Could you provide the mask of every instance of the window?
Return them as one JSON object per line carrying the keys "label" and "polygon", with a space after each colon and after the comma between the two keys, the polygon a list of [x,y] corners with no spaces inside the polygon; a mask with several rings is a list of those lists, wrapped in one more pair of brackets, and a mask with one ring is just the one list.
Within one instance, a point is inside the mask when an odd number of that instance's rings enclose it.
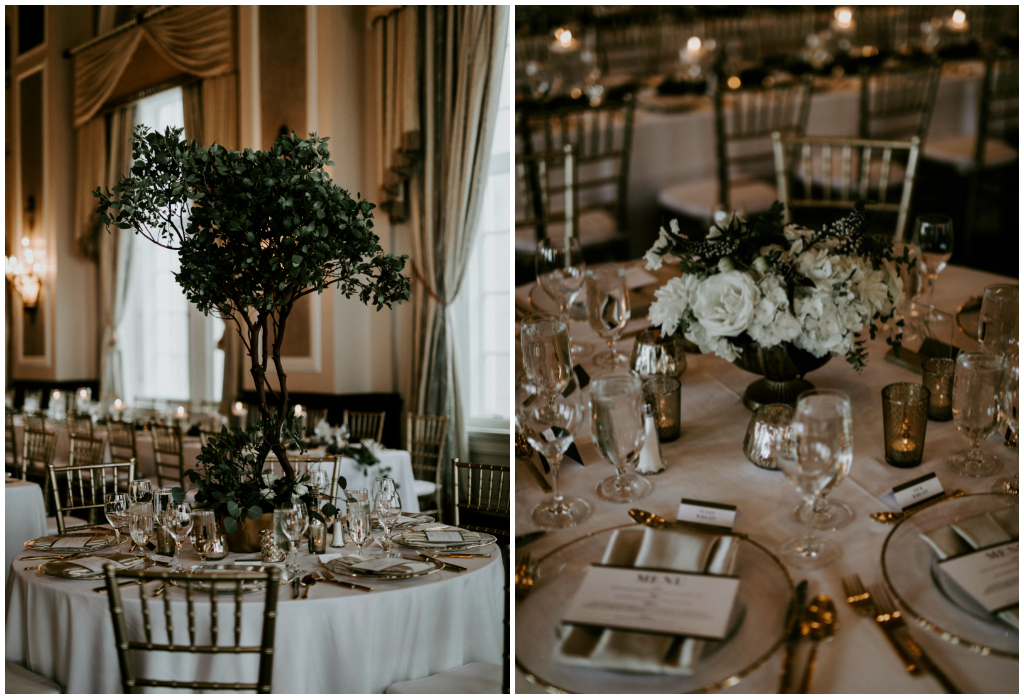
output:
{"label": "window", "polygon": [[511,358],[509,353],[511,320],[509,314],[511,281],[509,272],[510,228],[509,198],[511,169],[510,164],[511,107],[509,86],[511,50],[511,44],[506,50],[501,83],[501,91],[490,161],[478,230],[455,311],[457,334],[457,364],[469,429],[484,430],[493,429],[507,432],[510,418],[510,396]]}
{"label": "window", "polygon": [[[179,268],[178,253],[155,244],[137,235],[132,243],[127,304],[119,332],[124,341],[122,349],[125,399],[129,404],[139,397],[180,400],[219,400],[222,388],[224,353],[215,347],[225,328],[223,321],[213,317],[206,317],[190,304],[174,277]],[[175,88],[142,100],[137,104],[136,122],[162,132],[168,127],[181,126],[184,122],[181,88]]]}

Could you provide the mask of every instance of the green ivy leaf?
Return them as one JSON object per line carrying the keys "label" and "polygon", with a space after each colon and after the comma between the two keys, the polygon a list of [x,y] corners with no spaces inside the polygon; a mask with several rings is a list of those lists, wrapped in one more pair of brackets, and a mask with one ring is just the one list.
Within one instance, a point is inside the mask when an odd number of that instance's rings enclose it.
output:
{"label": "green ivy leaf", "polygon": [[238,530],[238,526],[236,520],[231,517],[225,517],[223,521],[224,527],[226,531],[230,534],[237,534]]}

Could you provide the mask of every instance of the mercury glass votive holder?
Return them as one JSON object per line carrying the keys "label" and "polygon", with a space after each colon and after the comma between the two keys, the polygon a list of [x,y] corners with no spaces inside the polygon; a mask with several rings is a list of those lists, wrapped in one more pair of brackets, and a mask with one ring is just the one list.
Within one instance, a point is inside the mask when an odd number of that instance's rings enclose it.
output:
{"label": "mercury glass votive holder", "polygon": [[882,391],[885,457],[888,464],[900,468],[910,468],[919,465],[922,460],[928,417],[930,391],[922,385],[910,383],[896,383],[885,387]]}
{"label": "mercury glass votive holder", "polygon": [[655,376],[643,382],[644,400],[653,407],[658,436],[661,443],[672,441],[679,438],[681,431],[680,406],[681,398],[681,384],[678,379],[668,376]]}
{"label": "mercury glass votive holder", "polygon": [[775,403],[760,406],[753,414],[747,428],[743,445],[745,455],[752,464],[767,470],[780,470],[778,464],[775,451],[775,441],[780,431],[788,428],[791,423],[795,410],[793,406],[787,404]]}
{"label": "mercury glass votive holder", "polygon": [[956,362],[947,358],[929,358],[923,364],[923,377],[922,384],[931,393],[928,405],[928,418],[937,421],[947,421],[952,419],[952,397]]}

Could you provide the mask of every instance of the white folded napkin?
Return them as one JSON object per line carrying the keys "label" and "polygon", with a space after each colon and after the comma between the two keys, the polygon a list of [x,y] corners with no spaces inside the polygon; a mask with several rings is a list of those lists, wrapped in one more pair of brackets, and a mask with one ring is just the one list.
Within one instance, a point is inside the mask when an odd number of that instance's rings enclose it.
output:
{"label": "white folded napkin", "polygon": [[[555,651],[556,660],[571,664],[617,671],[656,674],[691,675],[703,649],[704,641],[682,636],[672,636],[577,626],[572,626]],[[709,535],[670,529],[662,530],[645,528],[620,530],[614,533],[602,560],[605,565],[666,569],[681,572],[703,572],[721,575],[731,575],[740,540],[731,535]]]}
{"label": "white folded napkin", "polygon": [[[477,532],[452,528],[436,531],[419,531],[405,530],[402,534],[403,539],[408,543],[420,545],[437,546],[457,546],[464,543],[472,543],[481,541],[483,537]],[[458,533],[462,538],[458,541],[445,542],[439,541],[431,541],[431,535],[443,533]]]}
{"label": "white folded napkin", "polygon": [[[108,535],[104,534],[96,535],[87,534],[77,535],[72,532],[63,536],[53,535],[37,538],[34,543],[34,548],[43,550],[72,548],[76,549],[81,548],[92,550],[98,550],[111,545],[114,541],[113,531]],[[82,543],[67,541],[70,539],[76,539]]]}
{"label": "white folded napkin", "polygon": [[91,556],[86,559],[76,559],[62,562],[66,566],[63,571],[66,576],[72,578],[85,577],[94,578],[97,574],[103,572],[102,566],[109,562],[115,563],[120,570],[137,570],[143,568],[144,559],[127,554],[109,554],[101,556]]}

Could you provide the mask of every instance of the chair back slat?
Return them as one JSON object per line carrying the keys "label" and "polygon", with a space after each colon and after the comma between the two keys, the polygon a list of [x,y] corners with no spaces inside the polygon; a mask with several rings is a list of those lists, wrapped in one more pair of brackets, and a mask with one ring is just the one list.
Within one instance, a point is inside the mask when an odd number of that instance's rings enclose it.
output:
{"label": "chair back slat", "polygon": [[78,413],[69,410],[66,414],[66,425],[68,433],[72,437],[80,437],[93,438],[93,423],[90,415]]}
{"label": "chair back slat", "polygon": [[134,423],[121,420],[109,420],[107,424],[107,435],[110,447],[111,455],[115,460],[137,459],[136,436],[136,428]]}
{"label": "chair back slat", "polygon": [[[464,462],[453,458],[452,463],[453,477],[455,525],[469,529],[507,537],[510,533],[510,489],[507,485],[510,478],[511,467]],[[460,522],[460,515],[462,511],[479,513],[504,520],[505,528],[483,526],[474,522]]]}
{"label": "chair back slat", "polygon": [[32,471],[37,474],[45,474],[47,466],[53,462],[55,453],[56,441],[56,432],[50,431],[38,431],[32,428],[26,427],[24,431],[22,465],[22,480],[26,480],[27,472]]}
{"label": "chair back slat", "polygon": [[560,225],[567,227],[564,233],[578,238],[579,210],[576,198],[578,190],[573,186],[577,176],[577,160],[571,145],[566,145],[562,150],[541,152],[528,155],[517,155],[515,159],[516,175],[515,229],[535,229],[538,240],[548,237],[548,225]]}
{"label": "chair back slat", "polygon": [[48,485],[54,496],[58,529],[58,533],[62,535],[69,531],[93,528],[94,524],[83,524],[75,526],[66,526],[65,517],[75,510],[87,510],[90,521],[95,522],[103,512],[106,493],[127,492],[120,489],[121,484],[126,487],[135,477],[136,462],[132,460],[127,462],[83,465],[56,466],[52,464],[47,465]]}
{"label": "chair back slat", "polygon": [[44,413],[40,411],[32,413],[25,413],[24,418],[26,429],[31,429],[38,432],[46,432],[46,418]]}
{"label": "chair back slat", "polygon": [[362,412],[345,410],[344,415],[344,424],[348,427],[350,440],[357,441],[364,439],[371,439],[379,443],[382,439],[384,423],[386,412]]}
{"label": "chair back slat", "polygon": [[915,135],[923,143],[926,138],[932,115],[939,82],[941,67],[937,62],[923,66],[880,68],[873,70],[865,68],[860,73],[861,83],[859,137],[867,139],[908,140]]}
{"label": "chair back slat", "polygon": [[156,473],[159,487],[164,487],[165,480],[174,485],[184,484],[184,462],[182,444],[182,433],[179,425],[165,425],[153,424],[151,428]]}
{"label": "chair back slat", "polygon": [[105,439],[94,439],[90,437],[82,436],[72,436],[70,440],[69,461],[70,465],[77,466],[81,466],[98,464],[103,462],[106,443]]}
{"label": "chair back slat", "polygon": [[444,416],[419,415],[409,414],[407,418],[406,441],[406,449],[409,453],[415,478],[435,483],[435,490],[433,494],[432,509],[420,509],[422,514],[437,514],[439,510],[439,497],[441,478],[441,463],[447,436],[448,418]]}

